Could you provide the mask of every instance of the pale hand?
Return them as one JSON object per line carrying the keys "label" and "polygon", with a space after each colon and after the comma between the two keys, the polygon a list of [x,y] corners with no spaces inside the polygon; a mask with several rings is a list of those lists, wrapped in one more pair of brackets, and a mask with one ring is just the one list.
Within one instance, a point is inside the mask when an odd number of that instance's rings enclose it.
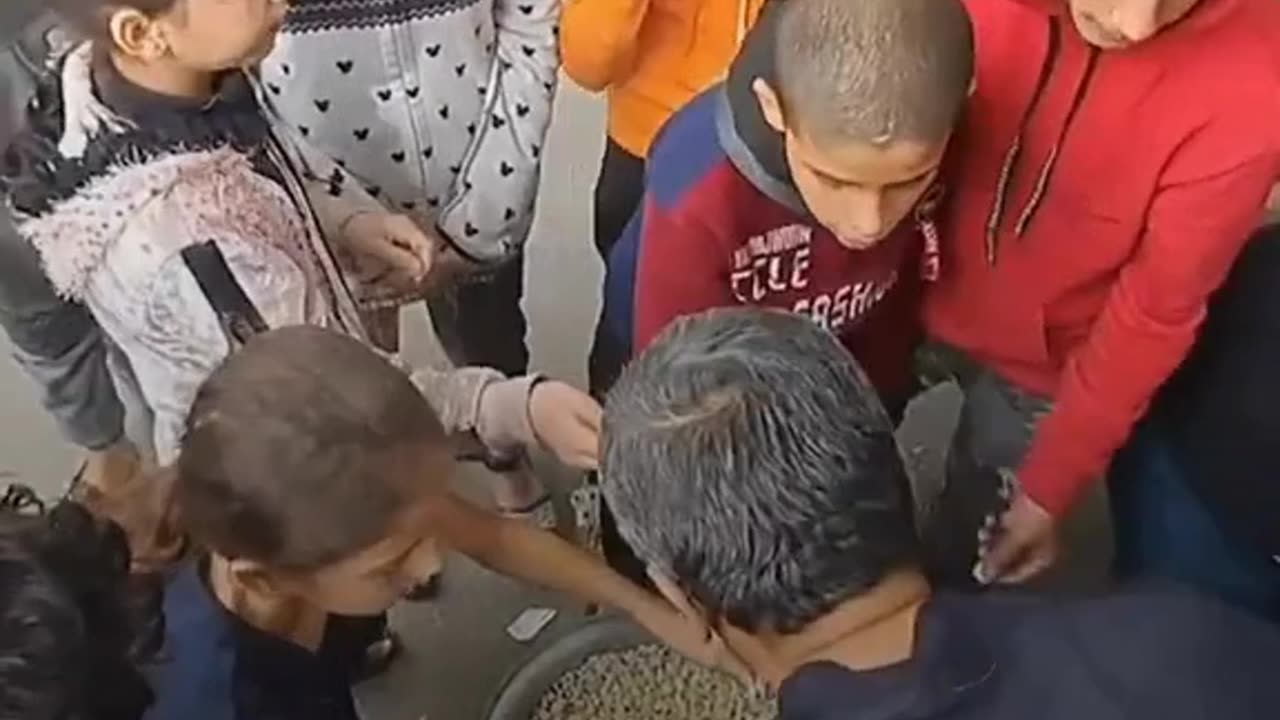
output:
{"label": "pale hand", "polygon": [[412,289],[422,284],[431,270],[443,242],[440,238],[431,236],[409,217],[385,212],[365,212],[352,217],[341,227],[347,248],[356,258],[361,267],[378,281],[389,280],[392,284],[405,289]]}
{"label": "pale hand", "polygon": [[529,419],[534,433],[543,446],[564,464],[579,469],[592,470],[598,467],[599,439],[603,411],[599,404],[587,394],[560,381],[544,381],[535,385],[528,401]]}
{"label": "pale hand", "polygon": [[981,562],[981,576],[984,582],[995,582],[1005,584],[1020,584],[1038,575],[1053,565],[1058,556],[1059,548],[1056,524],[1053,517],[1022,492],[1019,492],[1008,510],[1001,519],[1001,526],[994,536],[994,544],[985,550]]}

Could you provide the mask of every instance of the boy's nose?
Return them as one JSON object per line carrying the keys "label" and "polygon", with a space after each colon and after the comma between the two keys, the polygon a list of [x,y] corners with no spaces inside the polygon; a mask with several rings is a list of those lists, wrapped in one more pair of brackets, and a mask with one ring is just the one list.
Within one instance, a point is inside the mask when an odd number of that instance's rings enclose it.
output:
{"label": "boy's nose", "polygon": [[1119,4],[1116,9],[1113,18],[1113,31],[1132,44],[1144,41],[1155,35],[1159,30],[1159,12],[1160,4],[1159,0],[1128,0]]}
{"label": "boy's nose", "polygon": [[404,566],[404,573],[411,580],[414,586],[424,583],[441,573],[443,569],[443,556],[434,542],[423,542],[413,553]]}
{"label": "boy's nose", "polygon": [[878,238],[884,233],[885,219],[884,194],[879,192],[866,190],[857,190],[848,200],[849,204],[844,226],[840,229],[845,238],[869,240]]}

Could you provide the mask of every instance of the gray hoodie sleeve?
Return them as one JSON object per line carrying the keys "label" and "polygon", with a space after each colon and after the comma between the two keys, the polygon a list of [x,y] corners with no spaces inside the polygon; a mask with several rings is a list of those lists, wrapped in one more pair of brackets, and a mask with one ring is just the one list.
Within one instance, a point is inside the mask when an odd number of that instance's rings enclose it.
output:
{"label": "gray hoodie sleeve", "polygon": [[[0,212],[0,325],[8,336],[15,361],[37,386],[41,403],[54,418],[64,436],[74,444],[93,450],[105,447],[122,437],[124,429],[124,410],[111,379],[102,332],[84,306],[60,299],[46,278],[35,251],[18,235],[7,212]],[[8,37],[0,51],[0,147],[6,146],[21,124],[23,111],[43,62],[38,56],[47,18],[25,26],[24,44]],[[24,27],[16,22],[5,27]]]}

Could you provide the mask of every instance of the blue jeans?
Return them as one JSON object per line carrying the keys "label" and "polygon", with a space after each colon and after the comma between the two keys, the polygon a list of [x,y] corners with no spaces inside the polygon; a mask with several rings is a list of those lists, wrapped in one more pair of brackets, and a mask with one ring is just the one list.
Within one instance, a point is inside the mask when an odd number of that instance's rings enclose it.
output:
{"label": "blue jeans", "polygon": [[1212,594],[1280,623],[1280,564],[1257,547],[1228,533],[1222,526],[1223,519],[1216,517],[1194,492],[1158,424],[1149,420],[1139,427],[1129,444],[1115,456],[1109,477],[1116,542],[1115,573],[1122,580],[1144,577],[1166,578]]}

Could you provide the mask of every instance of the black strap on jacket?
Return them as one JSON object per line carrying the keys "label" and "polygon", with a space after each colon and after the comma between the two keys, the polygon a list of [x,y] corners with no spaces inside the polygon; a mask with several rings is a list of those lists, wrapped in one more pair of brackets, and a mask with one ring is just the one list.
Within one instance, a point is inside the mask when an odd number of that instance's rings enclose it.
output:
{"label": "black strap on jacket", "polygon": [[234,350],[244,345],[254,336],[266,332],[269,327],[231,272],[223,254],[213,240],[185,248],[181,253],[184,263],[193,275],[214,311],[222,328]]}

